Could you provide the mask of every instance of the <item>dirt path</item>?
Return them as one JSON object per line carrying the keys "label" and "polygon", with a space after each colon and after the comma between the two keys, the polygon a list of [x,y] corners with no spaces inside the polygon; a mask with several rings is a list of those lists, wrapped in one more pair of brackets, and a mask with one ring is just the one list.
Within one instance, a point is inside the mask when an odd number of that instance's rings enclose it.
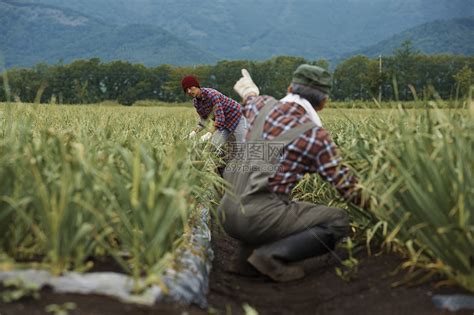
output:
{"label": "dirt path", "polygon": [[[231,260],[235,259],[237,242],[224,234],[214,232],[215,239],[214,246],[217,258],[214,263],[211,279],[211,291],[209,297],[209,303],[222,310],[221,304],[227,305],[227,309],[231,309],[233,314],[242,314],[242,304],[247,303],[252,306],[261,314],[410,314],[427,315],[452,313],[436,309],[431,302],[431,296],[434,294],[432,284],[409,288],[405,287],[391,288],[392,283],[401,279],[401,275],[391,276],[392,271],[403,261],[395,255],[368,256],[363,252],[358,258],[360,262],[359,271],[356,279],[349,282],[344,281],[336,275],[334,268],[338,265],[338,261],[333,257],[328,256],[307,261],[304,265],[307,276],[301,281],[289,283],[275,283],[262,277],[243,277],[230,272]],[[440,293],[462,292],[462,290],[449,288],[435,292]],[[456,314],[474,314],[467,311]]]}
{"label": "dirt path", "polygon": [[[243,306],[246,302],[262,314],[405,314],[429,315],[438,314],[453,314],[446,311],[439,311],[431,304],[432,284],[427,284],[413,288],[390,288],[393,282],[400,279],[401,275],[391,276],[390,274],[402,261],[394,255],[384,255],[367,257],[364,253],[359,257],[360,263],[358,277],[350,282],[345,282],[335,274],[334,269],[337,264],[337,259],[328,256],[308,261],[303,265],[308,275],[301,281],[290,283],[275,283],[262,276],[252,277],[241,276],[232,272],[231,263],[236,256],[237,242],[221,232],[214,231],[213,242],[215,258],[210,281],[209,310],[202,310],[195,306],[187,307],[174,304],[163,304],[150,308],[125,305],[108,298],[93,296],[67,295],[58,295],[43,291],[41,300],[26,300],[10,304],[0,304],[0,315],[14,315],[21,314],[36,315],[51,314],[44,311],[45,306],[53,303],[60,304],[71,301],[77,303],[77,309],[68,314],[73,315],[166,314],[244,314]],[[458,289],[443,289],[441,293],[462,292]],[[472,310],[455,313],[473,315]]]}

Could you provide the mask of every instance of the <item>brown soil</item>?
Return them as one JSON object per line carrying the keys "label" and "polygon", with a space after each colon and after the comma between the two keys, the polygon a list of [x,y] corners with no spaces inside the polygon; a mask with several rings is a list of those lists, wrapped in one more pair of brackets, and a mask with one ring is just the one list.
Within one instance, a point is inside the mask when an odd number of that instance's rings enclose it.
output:
{"label": "brown soil", "polygon": [[[337,276],[334,269],[339,263],[333,255],[307,261],[304,265],[307,275],[303,280],[289,283],[276,283],[263,276],[243,276],[232,272],[232,263],[236,258],[237,242],[221,232],[214,231],[213,247],[216,254],[210,280],[209,307],[206,311],[194,306],[185,306],[174,303],[163,303],[151,308],[123,304],[112,299],[100,296],[66,295],[58,295],[46,290],[41,291],[41,300],[26,299],[8,304],[0,303],[0,315],[15,315],[22,314],[35,315],[46,314],[45,307],[50,304],[62,304],[68,302],[76,302],[77,309],[68,313],[72,315],[177,314],[244,314],[243,305],[248,303],[261,314],[407,314],[427,315],[452,313],[436,309],[431,302],[431,296],[436,293],[463,293],[462,289],[452,288],[433,290],[434,283],[428,283],[421,286],[391,288],[392,283],[401,279],[402,274],[390,275],[400,265],[401,259],[391,253],[378,256],[367,256],[364,252],[357,255],[360,262],[357,278],[347,283]],[[462,311],[455,314],[472,315],[474,311]]]}

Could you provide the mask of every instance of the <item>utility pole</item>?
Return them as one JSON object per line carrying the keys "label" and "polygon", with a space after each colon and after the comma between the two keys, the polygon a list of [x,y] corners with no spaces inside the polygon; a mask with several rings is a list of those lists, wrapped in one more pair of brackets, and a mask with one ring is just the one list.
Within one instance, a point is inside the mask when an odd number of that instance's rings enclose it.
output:
{"label": "utility pole", "polygon": [[379,58],[379,90],[378,101],[380,105],[382,98],[382,80],[380,80],[382,76],[382,56],[380,53]]}

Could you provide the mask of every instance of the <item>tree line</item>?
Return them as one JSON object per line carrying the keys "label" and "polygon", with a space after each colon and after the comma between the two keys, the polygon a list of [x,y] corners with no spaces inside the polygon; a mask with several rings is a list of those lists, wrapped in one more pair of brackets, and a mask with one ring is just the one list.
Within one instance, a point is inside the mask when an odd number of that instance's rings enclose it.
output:
{"label": "tree line", "polygon": [[[213,65],[202,65],[182,67],[163,65],[151,68],[123,61],[103,63],[97,58],[76,61],[70,64],[59,64],[55,65],[39,64],[32,68],[14,68],[6,70],[0,78],[0,101],[13,101],[70,104],[87,104],[113,100],[125,105],[130,105],[139,100],[157,100],[167,102],[180,102],[188,100],[181,88],[180,81],[186,75],[192,74],[199,78],[202,86],[214,88],[234,98],[239,99],[233,90],[233,85],[240,77],[240,68],[247,68],[263,94],[271,95],[279,98],[284,96],[294,70],[303,62],[329,68],[329,63],[324,60],[310,61],[300,57],[280,56],[264,61],[250,61],[246,60],[228,61],[220,61]],[[443,99],[460,99],[467,96],[473,80],[474,56],[444,55],[425,55],[413,50],[411,43],[407,41],[394,51],[393,55],[379,58],[369,58],[361,55],[348,58],[337,65],[333,72],[333,86],[331,98],[338,101],[355,100],[414,100],[428,97],[433,91]]]}

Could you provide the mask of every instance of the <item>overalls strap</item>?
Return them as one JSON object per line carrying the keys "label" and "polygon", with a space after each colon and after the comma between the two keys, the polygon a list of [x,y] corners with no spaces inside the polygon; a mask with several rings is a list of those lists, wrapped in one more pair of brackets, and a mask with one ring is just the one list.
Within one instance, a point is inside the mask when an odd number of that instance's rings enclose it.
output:
{"label": "overalls strap", "polygon": [[[274,99],[267,99],[263,107],[260,111],[255,120],[254,126],[251,128],[249,140],[252,141],[259,141],[263,140],[264,125],[267,117],[278,101]],[[308,122],[303,124],[284,132],[278,136],[271,140],[266,140],[266,142],[271,143],[278,143],[283,147],[287,145],[291,142],[296,138],[310,129],[317,127],[317,125],[313,122]]]}
{"label": "overalls strap", "polygon": [[265,122],[268,115],[274,107],[278,102],[278,101],[272,98],[272,99],[265,100],[265,104],[256,117],[254,125],[251,130],[249,140],[263,140],[262,137]]}

